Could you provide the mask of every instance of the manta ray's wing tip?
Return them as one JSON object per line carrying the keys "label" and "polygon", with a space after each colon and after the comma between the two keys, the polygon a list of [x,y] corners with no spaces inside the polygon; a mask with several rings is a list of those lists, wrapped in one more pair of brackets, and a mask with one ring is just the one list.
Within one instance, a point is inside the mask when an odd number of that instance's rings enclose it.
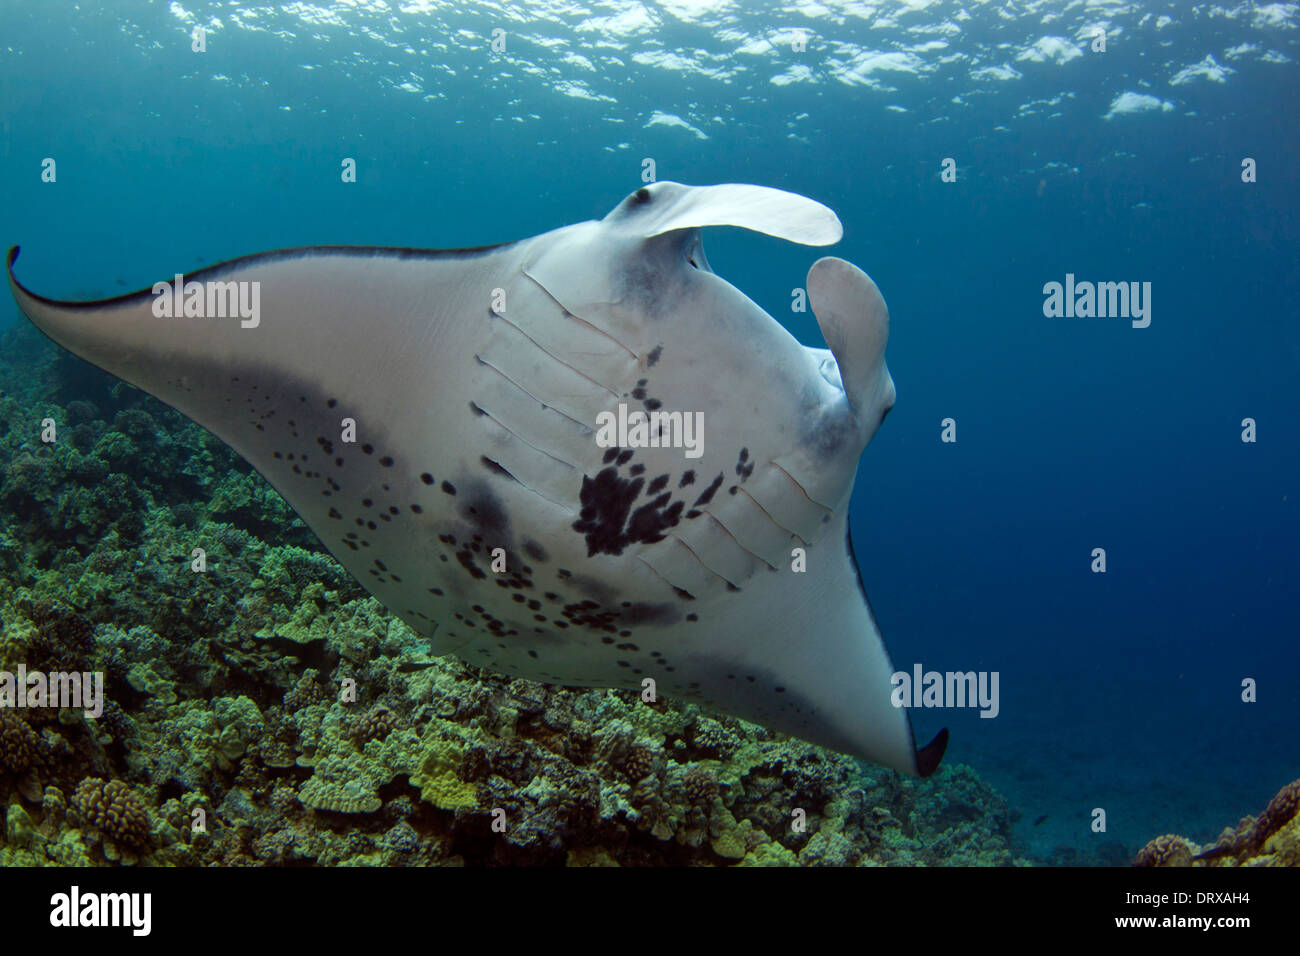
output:
{"label": "manta ray's wing tip", "polygon": [[947,728],[942,728],[928,744],[919,750],[916,755],[917,772],[920,777],[925,778],[933,774],[940,764],[945,753],[949,738],[949,732]]}
{"label": "manta ray's wing tip", "polygon": [[18,257],[20,250],[20,246],[16,244],[9,248],[6,261],[6,268],[12,273],[12,266]]}

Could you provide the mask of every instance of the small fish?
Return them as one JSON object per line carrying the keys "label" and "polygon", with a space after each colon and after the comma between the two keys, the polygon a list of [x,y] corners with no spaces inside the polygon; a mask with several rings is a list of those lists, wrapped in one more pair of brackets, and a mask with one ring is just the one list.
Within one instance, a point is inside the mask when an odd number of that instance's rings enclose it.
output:
{"label": "small fish", "polygon": [[408,661],[398,665],[397,670],[402,673],[408,673],[429,668],[437,665],[435,661]]}
{"label": "small fish", "polygon": [[1048,818],[1048,814],[1043,814],[1035,819],[1033,826],[1038,826],[1044,823]]}

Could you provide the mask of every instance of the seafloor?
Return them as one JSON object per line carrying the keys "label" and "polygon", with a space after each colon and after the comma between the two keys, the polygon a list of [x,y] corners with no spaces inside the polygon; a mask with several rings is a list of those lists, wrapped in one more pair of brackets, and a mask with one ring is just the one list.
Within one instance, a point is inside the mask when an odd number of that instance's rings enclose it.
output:
{"label": "seafloor", "polygon": [[[921,782],[690,705],[646,704],[628,692],[574,690],[509,679],[425,652],[419,638],[351,580],[269,486],[217,439],[142,393],[78,361],[22,324],[0,335],[0,515],[0,671],[101,671],[109,700],[97,722],[74,710],[0,709],[0,798],[7,810],[0,836],[0,865],[219,864],[1023,865],[1032,862],[1127,863],[1136,848],[1104,841],[1089,859],[1070,849],[1031,862],[1012,836],[1018,813],[969,767],[958,763]],[[1185,862],[1201,848],[1168,843],[1149,849],[1150,862]],[[206,573],[190,570],[194,547],[207,551]],[[41,442],[44,419],[57,423],[57,442]],[[339,699],[347,678],[355,680],[356,702]]]}

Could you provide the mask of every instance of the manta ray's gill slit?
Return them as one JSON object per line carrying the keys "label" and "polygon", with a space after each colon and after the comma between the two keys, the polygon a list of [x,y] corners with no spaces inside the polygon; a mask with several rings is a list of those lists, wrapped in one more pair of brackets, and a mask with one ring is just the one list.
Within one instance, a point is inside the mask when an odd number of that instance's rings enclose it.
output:
{"label": "manta ray's gill slit", "polygon": [[515,439],[531,449],[576,472],[579,468],[574,464],[563,459],[539,447],[521,436],[504,423],[500,418],[471,401],[470,404],[476,415],[487,418]]}
{"label": "manta ray's gill slit", "polygon": [[481,456],[480,459],[485,468],[491,473],[506,478],[558,508],[562,509],[566,514],[572,516],[572,507],[557,501],[528,484],[522,481],[498,462],[486,456]]}
{"label": "manta ray's gill slit", "polygon": [[648,561],[639,555],[636,558],[667,586],[670,587],[675,595],[682,600],[694,601],[695,597],[689,591],[674,584]]}
{"label": "manta ray's gill slit", "polygon": [[754,495],[750,494],[747,489],[737,488],[738,492],[744,495],[761,511],[765,518],[769,521],[777,528],[784,533],[790,535],[791,539],[798,542],[799,546],[806,547],[807,543],[801,536],[792,530],[785,527],[779,523]]}
{"label": "manta ray's gill slit", "polygon": [[545,355],[560,365],[606,391],[612,396],[617,397],[617,391],[592,377],[547,349],[525,331],[501,313],[497,313],[489,310],[489,314],[492,318],[499,319],[529,342]]}
{"label": "manta ray's gill slit", "polygon": [[770,571],[777,572],[777,568],[760,555],[743,545],[722,520],[713,511],[706,510],[699,513],[708,518],[719,527],[726,536],[741,550]]}
{"label": "manta ray's gill slit", "polygon": [[551,411],[576,425],[585,433],[589,433],[592,428],[579,420],[542,400],[530,392],[503,371],[481,356],[476,354],[475,359],[480,363],[498,374],[506,381],[544,409]]}
{"label": "manta ray's gill slit", "polygon": [[555,304],[559,308],[566,318],[570,318],[596,333],[608,339],[616,345],[626,351],[630,357],[639,361],[637,353],[608,332],[585,319],[571,312],[557,299],[553,296],[549,290],[525,270],[523,274],[541,289]]}
{"label": "manta ray's gill slit", "polygon": [[738,586],[704,562],[702,558],[688,544],[675,534],[670,532],[667,536],[669,540],[681,546],[700,567],[724,583],[728,590],[735,591],[741,590]]}
{"label": "manta ray's gill slit", "polygon": [[808,501],[820,508],[828,514],[834,513],[834,509],[811,497],[803,486],[790,472],[775,461],[770,461],[767,463],[774,467],[788,478]]}

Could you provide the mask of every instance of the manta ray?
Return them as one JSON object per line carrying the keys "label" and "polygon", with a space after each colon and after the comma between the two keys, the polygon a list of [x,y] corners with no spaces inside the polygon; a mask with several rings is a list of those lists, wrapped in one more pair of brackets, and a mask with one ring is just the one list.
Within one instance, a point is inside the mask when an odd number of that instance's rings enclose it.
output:
{"label": "manta ray", "polygon": [[814,247],[838,242],[843,230],[833,210],[806,197],[755,185],[690,186],[664,181],[639,187],[603,217],[501,245],[449,250],[339,246],[282,249],[238,258],[130,294],[90,302],[54,301],[26,289],[13,275],[17,246],[7,256],[11,288],[20,309],[50,340],[146,391],[216,434],[270,482],[346,569],[375,597],[430,642],[430,649],[497,672],[552,684],[644,690],[692,702],[916,776],[933,773],[947,745],[947,730],[918,750],[907,713],[890,702],[894,669],[866,595],[849,536],[848,510],[859,458],[896,399],[885,360],[889,312],[873,280],[847,260],[821,257],[807,273],[806,294],[829,350],[805,347],[761,308],[709,268],[700,239],[703,226],[736,226]]}

